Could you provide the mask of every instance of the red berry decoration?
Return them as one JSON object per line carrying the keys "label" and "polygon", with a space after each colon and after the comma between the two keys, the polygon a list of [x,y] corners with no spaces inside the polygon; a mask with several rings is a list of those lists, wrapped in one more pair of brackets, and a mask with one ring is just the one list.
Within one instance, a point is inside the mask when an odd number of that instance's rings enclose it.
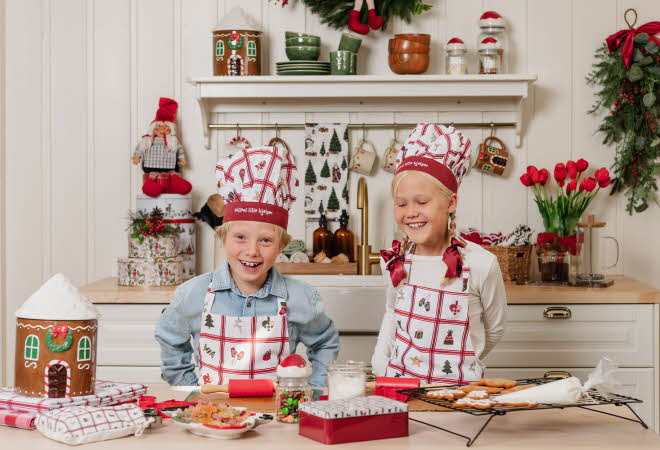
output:
{"label": "red berry decoration", "polygon": [[263,358],[264,361],[269,361],[271,358],[271,350],[267,350],[264,355]]}

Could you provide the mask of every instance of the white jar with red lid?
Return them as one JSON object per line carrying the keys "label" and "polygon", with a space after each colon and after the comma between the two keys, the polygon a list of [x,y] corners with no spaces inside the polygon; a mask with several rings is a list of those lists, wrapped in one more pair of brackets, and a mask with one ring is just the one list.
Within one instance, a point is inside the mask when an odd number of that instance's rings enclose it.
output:
{"label": "white jar with red lid", "polygon": [[467,60],[466,56],[467,50],[463,40],[457,37],[453,37],[447,42],[446,49],[446,73],[452,75],[460,75],[468,73],[467,66]]}
{"label": "white jar with red lid", "polygon": [[[500,14],[495,11],[486,11],[481,16],[479,22],[480,32],[477,43],[477,47],[479,52],[480,66],[480,73],[505,73],[507,69],[505,55],[507,52],[506,29],[506,25],[505,21]],[[482,54],[486,59],[486,68],[482,71]],[[493,58],[494,53],[498,55],[498,58]],[[490,38],[495,39],[496,45]],[[496,70],[492,63],[495,63]]]}

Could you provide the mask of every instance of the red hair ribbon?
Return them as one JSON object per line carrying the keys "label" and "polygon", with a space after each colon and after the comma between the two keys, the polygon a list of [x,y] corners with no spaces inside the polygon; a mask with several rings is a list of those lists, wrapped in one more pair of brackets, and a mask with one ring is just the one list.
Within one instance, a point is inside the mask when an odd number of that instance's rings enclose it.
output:
{"label": "red hair ribbon", "polygon": [[445,276],[447,278],[454,278],[460,276],[462,272],[463,263],[461,255],[457,247],[465,248],[466,243],[452,236],[450,246],[446,250],[443,256],[443,262],[447,265],[447,270]]}
{"label": "red hair ribbon", "polygon": [[386,269],[390,272],[390,276],[394,287],[396,287],[405,279],[406,275],[404,267],[405,255],[400,254],[401,246],[401,242],[397,240],[392,240],[392,250],[381,250],[380,253],[386,265]]}
{"label": "red hair ribbon", "polygon": [[626,68],[630,68],[630,62],[632,57],[634,46],[634,38],[637,34],[646,33],[649,35],[649,40],[654,42],[660,46],[660,39],[652,36],[660,32],[660,21],[652,21],[640,26],[641,27],[635,29],[621,30],[613,34],[606,39],[606,41],[610,54],[621,46],[622,46],[622,57]]}

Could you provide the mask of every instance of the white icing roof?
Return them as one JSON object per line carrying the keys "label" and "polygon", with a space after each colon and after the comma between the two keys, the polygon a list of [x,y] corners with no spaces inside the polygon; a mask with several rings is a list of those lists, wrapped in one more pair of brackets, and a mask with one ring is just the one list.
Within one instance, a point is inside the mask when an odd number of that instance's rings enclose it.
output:
{"label": "white icing roof", "polygon": [[22,306],[16,311],[15,315],[19,318],[43,320],[90,320],[98,318],[99,314],[95,307],[85,296],[81,295],[76,287],[62,274],[58,273],[52,277],[24,302]]}
{"label": "white icing roof", "polygon": [[248,15],[245,12],[240,6],[236,6],[227,14],[221,20],[214,28],[214,30],[240,30],[261,31],[259,25]]}

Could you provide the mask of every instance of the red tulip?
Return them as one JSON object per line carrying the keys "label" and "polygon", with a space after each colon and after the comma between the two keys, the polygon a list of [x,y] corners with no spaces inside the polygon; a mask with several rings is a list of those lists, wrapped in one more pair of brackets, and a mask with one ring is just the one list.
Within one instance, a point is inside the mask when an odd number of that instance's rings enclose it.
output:
{"label": "red tulip", "polygon": [[571,179],[576,179],[577,177],[578,172],[577,170],[577,166],[575,162],[571,160],[569,160],[566,165],[567,171]]}
{"label": "red tulip", "polygon": [[539,183],[538,170],[535,166],[531,165],[527,167],[527,174],[530,178],[533,184],[535,184]]}
{"label": "red tulip", "polygon": [[577,189],[577,181],[574,179],[572,179],[568,184],[566,189],[567,193],[569,193]]}
{"label": "red tulip", "polygon": [[532,181],[530,176],[526,173],[520,177],[520,180],[523,185],[528,187],[532,185]]}
{"label": "red tulip", "polygon": [[581,158],[576,163],[576,167],[579,173],[583,172],[588,168],[589,164],[586,160]]}
{"label": "red tulip", "polygon": [[598,185],[602,188],[606,187],[609,185],[610,181],[610,175],[607,169],[603,167],[603,168],[598,169],[594,174],[595,179],[598,181]]}
{"label": "red tulip", "polygon": [[595,178],[591,177],[590,177],[583,179],[580,185],[579,190],[582,191],[592,192],[596,187],[597,183]]}
{"label": "red tulip", "polygon": [[554,172],[554,177],[558,184],[562,187],[563,187],[567,174],[566,166],[562,163],[558,163],[555,167]]}
{"label": "red tulip", "polygon": [[541,185],[545,185],[549,177],[549,173],[547,169],[543,168],[538,172],[539,182]]}

